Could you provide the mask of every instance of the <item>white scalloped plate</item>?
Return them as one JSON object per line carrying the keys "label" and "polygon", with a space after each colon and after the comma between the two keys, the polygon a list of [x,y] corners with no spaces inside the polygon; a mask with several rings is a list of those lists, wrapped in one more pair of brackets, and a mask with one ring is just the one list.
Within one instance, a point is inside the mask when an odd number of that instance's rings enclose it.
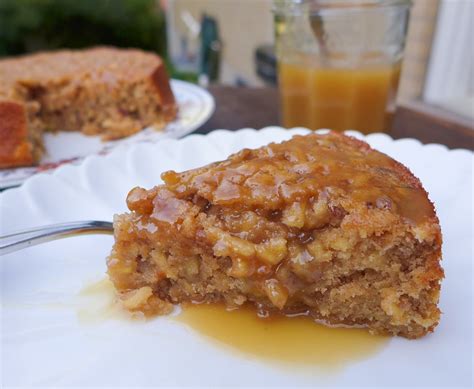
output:
{"label": "white scalloped plate", "polygon": [[38,166],[9,169],[0,169],[0,189],[19,185],[28,178],[41,172],[50,171],[64,164],[77,164],[87,156],[97,154],[106,154],[119,145],[128,145],[140,142],[155,142],[167,138],[179,138],[197,129],[208,120],[214,111],[215,105],[213,97],[204,89],[191,83],[178,80],[171,80],[171,87],[175,96],[179,109],[177,118],[162,130],[158,131],[151,126],[134,135],[116,141],[102,142],[99,136],[87,136],[77,132],[68,132],[48,133],[44,134],[44,140],[46,151]]}
{"label": "white scalloped plate", "polygon": [[[165,316],[142,324],[111,319],[85,325],[79,320],[74,303],[81,288],[105,275],[105,260],[113,239],[107,236],[83,236],[37,246],[1,258],[1,337],[3,385],[41,386],[229,386],[407,386],[472,386],[472,181],[473,154],[465,150],[450,151],[441,145],[421,145],[418,141],[407,139],[393,141],[388,135],[376,134],[365,137],[358,133],[351,133],[405,164],[420,178],[436,206],[444,235],[443,263],[446,273],[441,295],[442,321],[434,333],[414,342],[396,337],[379,353],[369,359],[356,361],[335,374],[322,374],[316,369],[310,374],[290,370],[220,348]],[[113,213],[125,211],[125,195],[135,185],[150,187],[160,182],[160,173],[168,169],[183,170],[226,158],[228,154],[244,147],[257,147],[273,141],[281,141],[306,130],[288,130],[269,128],[264,130],[216,131],[206,136],[192,135],[180,140],[164,140],[156,144],[140,143],[127,148],[121,147],[104,157],[90,156],[78,166],[64,165],[50,174],[39,174],[25,182],[23,186],[0,194],[0,234],[24,228],[59,222],[89,219],[111,220]]]}

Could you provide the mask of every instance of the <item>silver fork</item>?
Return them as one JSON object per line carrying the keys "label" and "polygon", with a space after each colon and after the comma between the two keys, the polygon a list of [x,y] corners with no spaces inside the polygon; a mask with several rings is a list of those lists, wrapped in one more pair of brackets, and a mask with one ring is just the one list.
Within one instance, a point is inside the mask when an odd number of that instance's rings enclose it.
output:
{"label": "silver fork", "polygon": [[21,231],[3,236],[0,236],[0,256],[39,244],[62,238],[79,235],[92,234],[113,234],[113,224],[110,222],[94,221],[82,221],[57,224],[30,229]]}

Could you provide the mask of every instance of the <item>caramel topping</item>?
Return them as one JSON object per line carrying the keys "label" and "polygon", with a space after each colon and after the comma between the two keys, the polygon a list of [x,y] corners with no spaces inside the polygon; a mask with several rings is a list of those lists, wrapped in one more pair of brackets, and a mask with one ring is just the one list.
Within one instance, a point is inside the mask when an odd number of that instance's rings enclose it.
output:
{"label": "caramel topping", "polygon": [[434,216],[434,210],[418,180],[403,166],[386,155],[371,149],[364,143],[336,133],[324,135],[313,134],[306,136],[296,136],[290,141],[279,144],[271,144],[256,150],[244,150],[231,156],[228,160],[203,168],[188,171],[180,174],[170,171],[162,175],[167,188],[180,198],[197,195],[207,200],[212,204],[246,209],[271,211],[280,209],[294,203],[308,203],[320,196],[354,199],[348,206],[355,209],[360,206],[375,207],[397,214],[417,223]]}

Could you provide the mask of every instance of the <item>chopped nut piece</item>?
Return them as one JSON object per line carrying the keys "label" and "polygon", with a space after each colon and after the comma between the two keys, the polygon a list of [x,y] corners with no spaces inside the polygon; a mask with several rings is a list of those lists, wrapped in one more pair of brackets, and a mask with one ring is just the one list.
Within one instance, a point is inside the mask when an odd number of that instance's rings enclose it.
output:
{"label": "chopped nut piece", "polygon": [[232,259],[232,266],[230,270],[229,269],[229,274],[233,277],[239,278],[248,277],[252,275],[254,271],[254,266],[247,260],[243,259],[239,257],[236,257]]}
{"label": "chopped nut piece", "polygon": [[122,300],[124,307],[130,310],[134,310],[145,304],[148,299],[153,293],[152,288],[148,286],[144,286],[136,290],[131,291],[125,294]]}
{"label": "chopped nut piece", "polygon": [[305,222],[305,211],[306,205],[301,203],[296,202],[289,205],[291,206],[287,208],[283,211],[282,218],[282,222],[290,227],[295,227],[300,228],[304,226]]}
{"label": "chopped nut piece", "polygon": [[285,287],[281,285],[279,281],[275,279],[269,279],[264,282],[264,288],[267,296],[273,304],[279,309],[283,309],[287,301],[288,297],[288,292]]}
{"label": "chopped nut piece", "polygon": [[282,261],[285,257],[287,253],[287,240],[283,238],[273,238],[268,240],[263,243],[256,245],[257,258],[266,263],[271,265],[275,265]]}
{"label": "chopped nut piece", "polygon": [[316,262],[326,262],[331,261],[332,257],[332,252],[326,248],[320,240],[315,240],[307,245],[307,249]]}
{"label": "chopped nut piece", "polygon": [[226,256],[244,258],[252,258],[255,254],[255,245],[252,243],[240,238],[229,235],[223,235],[221,239],[216,243],[214,247],[214,251],[215,255],[220,256]]}
{"label": "chopped nut piece", "polygon": [[329,223],[331,217],[331,213],[327,204],[326,200],[319,200],[313,204],[312,208],[309,208],[312,212],[307,213],[307,223],[309,228],[319,228],[324,226]]}

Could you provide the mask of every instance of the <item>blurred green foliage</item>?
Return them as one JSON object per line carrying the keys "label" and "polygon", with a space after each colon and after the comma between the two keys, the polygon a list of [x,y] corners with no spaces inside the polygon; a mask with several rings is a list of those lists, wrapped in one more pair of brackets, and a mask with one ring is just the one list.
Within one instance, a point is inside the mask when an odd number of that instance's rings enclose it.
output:
{"label": "blurred green foliage", "polygon": [[156,0],[0,0],[0,57],[20,54],[42,50],[49,50],[61,48],[80,48],[97,45],[111,45],[121,47],[135,47],[155,52],[166,58],[166,34],[165,17]]}

